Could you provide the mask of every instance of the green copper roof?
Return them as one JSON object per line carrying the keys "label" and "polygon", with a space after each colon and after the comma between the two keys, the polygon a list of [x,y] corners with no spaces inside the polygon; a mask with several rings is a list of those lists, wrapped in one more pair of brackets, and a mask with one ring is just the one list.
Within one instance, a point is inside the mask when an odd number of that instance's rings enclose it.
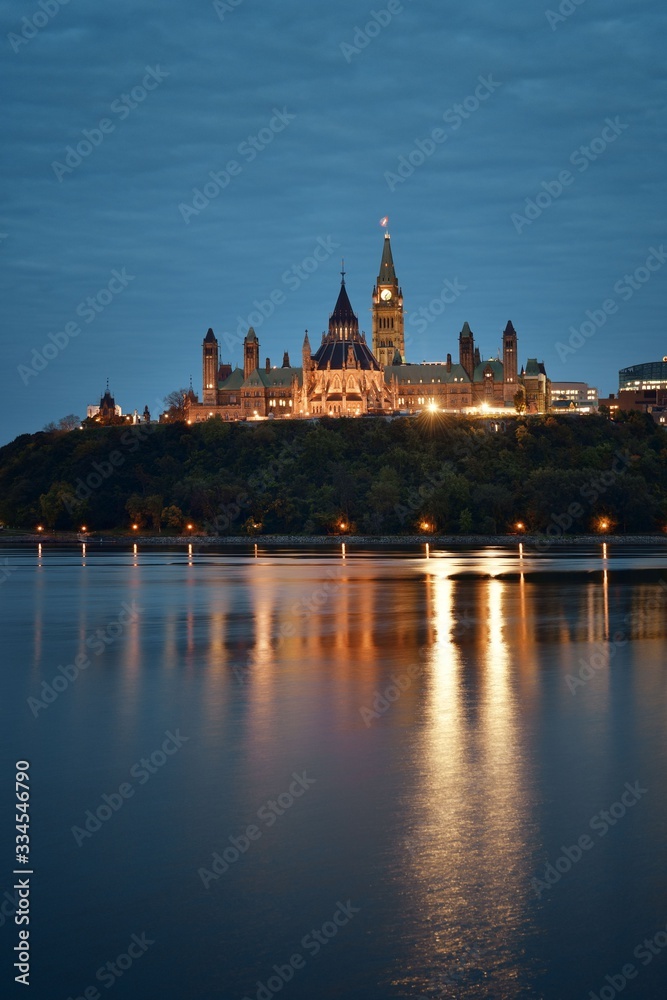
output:
{"label": "green copper roof", "polygon": [[243,383],[244,387],[262,386],[268,388],[273,388],[282,387],[289,388],[292,384],[293,377],[296,376],[300,385],[302,378],[302,369],[293,367],[280,367],[271,369],[267,372],[264,368],[255,369],[248,378]]}
{"label": "green copper roof", "polygon": [[473,382],[483,382],[485,378],[484,374],[487,368],[492,370],[494,381],[498,382],[503,381],[504,375],[504,371],[502,361],[495,360],[484,361],[475,367],[473,375]]}
{"label": "green copper roof", "polygon": [[526,363],[525,374],[528,376],[537,376],[544,373],[542,364],[538,363],[537,359],[529,358]]}
{"label": "green copper roof", "polygon": [[470,383],[470,379],[462,365],[453,363],[448,373],[446,365],[434,364],[410,364],[386,366],[384,370],[386,382],[390,382],[394,375],[400,385],[414,385],[447,384],[456,382],[463,383]]}
{"label": "green copper roof", "polygon": [[221,389],[231,390],[240,388],[244,380],[244,373],[242,368],[235,368],[232,372],[226,379],[218,383],[218,388]]}

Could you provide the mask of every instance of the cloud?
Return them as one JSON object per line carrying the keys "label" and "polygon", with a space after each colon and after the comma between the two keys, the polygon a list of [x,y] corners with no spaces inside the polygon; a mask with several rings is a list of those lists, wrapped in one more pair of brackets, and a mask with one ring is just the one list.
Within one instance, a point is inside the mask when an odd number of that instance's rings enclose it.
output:
{"label": "cloud", "polygon": [[[245,0],[220,20],[212,5],[121,3],[94,9],[71,1],[16,53],[7,40],[2,72],[5,86],[3,183],[7,207],[0,217],[2,268],[5,414],[3,440],[72,411],[82,413],[108,377],[123,408],[132,410],[199,375],[201,339],[209,325],[222,334],[280,281],[281,273],[303,258],[318,236],[332,235],[345,255],[351,299],[365,329],[382,242],[377,219],[389,213],[396,263],[409,312],[430,301],[447,278],[459,277],[470,289],[414,347],[414,361],[453,352],[463,318],[470,321],[486,353],[494,352],[508,317],[516,324],[521,355],[544,358],[552,378],[586,378],[605,392],[615,389],[617,368],[664,355],[662,276],[658,276],[578,354],[575,371],[565,370],[553,346],[587,308],[594,308],[614,282],[665,238],[664,191],[665,78],[661,46],[666,17],[659,2],[584,3],[553,31],[543,9],[525,0],[506,8],[480,0],[454,7],[412,0],[348,63],[340,50],[369,19],[372,6],[351,0],[323,8]],[[298,351],[304,327],[319,335],[337,295],[339,260],[333,257],[281,307],[261,331],[262,356]],[[80,301],[104,285],[113,267],[137,273],[132,286],[56,364],[25,387],[15,370],[24,357],[70,318]],[[567,165],[572,152],[598,135],[608,116],[628,121],[628,130],[531,226],[518,235],[509,218]],[[406,182],[390,192],[383,176],[489,73],[503,83]],[[186,226],[178,209],[208,177],[235,158],[243,167],[226,190]],[[51,165],[106,117],[114,123],[113,131],[59,184]],[[267,126],[277,106],[297,117],[248,163],[238,147]],[[122,119],[111,105],[140,84],[148,66],[160,66],[169,76]],[[1,5],[8,32],[17,31],[34,9],[14,1]]]}

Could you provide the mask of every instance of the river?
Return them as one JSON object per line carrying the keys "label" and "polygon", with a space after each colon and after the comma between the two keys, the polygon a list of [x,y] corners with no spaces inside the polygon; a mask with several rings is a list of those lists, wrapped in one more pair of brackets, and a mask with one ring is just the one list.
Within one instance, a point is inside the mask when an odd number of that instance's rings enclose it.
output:
{"label": "river", "polygon": [[[120,1000],[272,1000],[383,1000],[455,998],[573,1000],[664,999],[667,979],[667,794],[666,546],[650,549],[610,543],[555,552],[509,549],[343,551],[174,549],[4,548],[3,784],[10,790],[15,760],[29,761],[31,788],[31,996],[51,1000],[112,995]],[[12,985],[12,877],[5,877],[1,920],[4,977]]]}

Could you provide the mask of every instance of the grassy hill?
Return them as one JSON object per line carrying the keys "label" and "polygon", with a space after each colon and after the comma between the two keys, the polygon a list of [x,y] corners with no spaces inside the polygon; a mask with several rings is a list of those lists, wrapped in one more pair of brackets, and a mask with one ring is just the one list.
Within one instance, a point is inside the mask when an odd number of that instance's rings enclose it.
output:
{"label": "grassy hill", "polygon": [[413,533],[424,523],[441,533],[502,533],[522,521],[527,531],[587,533],[604,517],[613,531],[642,533],[660,531],[667,522],[667,434],[647,416],[635,412],[612,422],[604,416],[509,418],[497,432],[492,422],[438,415],[390,420],[358,419],[230,424],[215,419],[192,427],[185,424],[95,428],[24,435],[0,450],[0,519],[10,527],[72,529],[85,524],[94,531],[127,530],[135,523],[145,530],[179,532],[187,522],[210,534],[326,534],[343,522],[346,530],[369,534]]}

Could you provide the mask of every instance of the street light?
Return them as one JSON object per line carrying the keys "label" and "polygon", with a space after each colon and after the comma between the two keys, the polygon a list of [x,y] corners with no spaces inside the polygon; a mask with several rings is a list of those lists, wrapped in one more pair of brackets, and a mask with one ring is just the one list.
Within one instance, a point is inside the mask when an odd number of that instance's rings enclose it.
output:
{"label": "street light", "polygon": [[44,529],[42,525],[38,525],[36,530],[39,532],[43,532]]}
{"label": "street light", "polygon": [[132,524],[132,529],[136,531],[139,527],[139,525],[135,523],[136,524]]}
{"label": "street light", "polygon": [[525,525],[523,522],[519,521],[520,522],[516,522],[515,527],[517,531],[524,531],[525,529]]}

